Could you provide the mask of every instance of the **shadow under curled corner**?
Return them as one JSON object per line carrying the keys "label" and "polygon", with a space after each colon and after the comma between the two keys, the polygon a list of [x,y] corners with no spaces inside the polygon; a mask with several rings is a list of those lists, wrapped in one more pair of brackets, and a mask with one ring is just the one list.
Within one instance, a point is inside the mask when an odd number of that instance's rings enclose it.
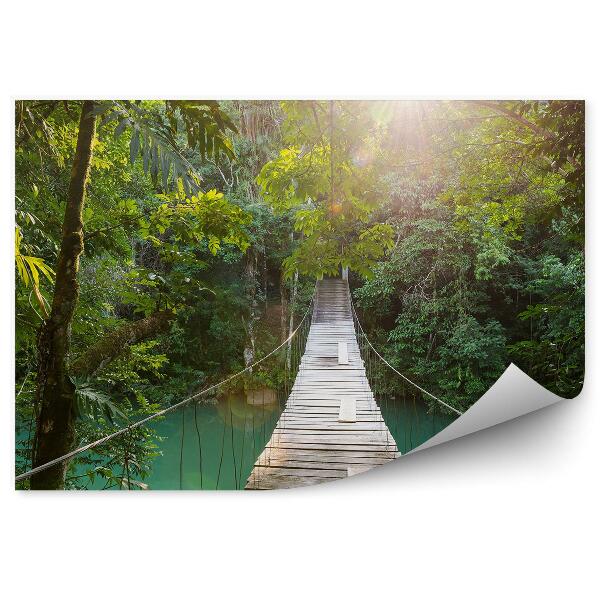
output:
{"label": "shadow under curled corner", "polygon": [[500,377],[488,391],[460,417],[430,439],[408,453],[409,455],[499,424],[551,405],[563,399],[545,388],[526,374],[512,362]]}
{"label": "shadow under curled corner", "polygon": [[[422,450],[433,448],[447,442],[464,437],[509,421],[555,404],[565,399],[551,392],[531,378],[512,362],[490,389],[471,407],[461,416],[441,431],[422,444],[398,458],[385,464],[359,472],[353,473],[347,478],[357,483],[378,480],[383,484],[385,479],[393,475],[395,468],[401,468],[402,458],[416,455]],[[319,484],[295,489],[312,490],[325,487]],[[430,461],[425,462],[431,464],[441,457],[435,452]],[[474,446],[470,444],[461,452],[472,452]],[[343,479],[329,481],[338,484]]]}

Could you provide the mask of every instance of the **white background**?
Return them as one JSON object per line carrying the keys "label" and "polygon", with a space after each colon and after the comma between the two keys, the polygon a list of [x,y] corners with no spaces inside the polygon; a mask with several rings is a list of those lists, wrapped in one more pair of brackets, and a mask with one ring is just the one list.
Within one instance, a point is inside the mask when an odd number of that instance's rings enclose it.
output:
{"label": "white background", "polygon": [[[86,1],[5,2],[2,9],[2,217],[1,236],[3,342],[1,415],[1,591],[6,598],[214,597],[239,598],[581,598],[598,597],[599,474],[600,380],[598,376],[599,320],[593,308],[599,301],[597,163],[598,133],[598,21],[586,2],[381,2],[217,2]],[[406,459],[353,480],[309,489],[275,493],[30,494],[13,492],[13,261],[13,100],[25,97],[155,97],[278,98],[282,97],[457,98],[583,98],[587,99],[588,167],[587,194],[587,373],[585,389],[580,398]]]}

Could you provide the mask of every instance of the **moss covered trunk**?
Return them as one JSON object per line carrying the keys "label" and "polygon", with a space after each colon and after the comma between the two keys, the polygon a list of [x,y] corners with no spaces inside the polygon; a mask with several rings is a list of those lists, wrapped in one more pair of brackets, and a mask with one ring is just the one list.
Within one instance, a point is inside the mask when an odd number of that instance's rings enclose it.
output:
{"label": "moss covered trunk", "polygon": [[[36,430],[33,467],[38,466],[71,451],[75,438],[74,410],[74,387],[69,378],[68,360],[71,326],[79,295],[77,278],[80,257],[83,251],[83,229],[82,214],[94,143],[96,118],[93,114],[94,102],[85,100],[82,107],[76,149],[72,167],[63,225],[61,246],[56,269],[56,280],[50,316],[41,327],[38,339],[39,360],[37,397],[39,409]],[[67,463],[52,467],[31,477],[31,489],[63,489]]]}
{"label": "moss covered trunk", "polygon": [[244,359],[246,367],[250,365],[255,361],[256,340],[255,337],[255,324],[258,318],[258,289],[259,285],[257,279],[257,260],[256,253],[250,248],[246,253],[244,267],[244,294],[248,304],[248,318],[245,322],[246,336],[246,342],[244,350]]}
{"label": "moss covered trunk", "polygon": [[168,330],[171,322],[176,315],[169,310],[156,312],[138,321],[126,324],[120,328],[108,334],[86,351],[71,364],[70,374],[75,377],[86,377],[92,375],[126,350],[132,345],[153,337]]}

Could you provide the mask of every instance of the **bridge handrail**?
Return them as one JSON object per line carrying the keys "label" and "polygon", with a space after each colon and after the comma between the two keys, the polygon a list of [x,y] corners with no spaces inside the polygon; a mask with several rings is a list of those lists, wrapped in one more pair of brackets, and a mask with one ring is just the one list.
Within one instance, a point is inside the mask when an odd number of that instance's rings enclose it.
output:
{"label": "bridge handrail", "polygon": [[360,330],[371,349],[384,364],[394,372],[410,384],[431,398],[455,413],[462,415],[463,413],[457,409],[443,401],[417,384],[395,368],[378,352],[369,339],[364,330],[361,324],[353,302],[351,294],[349,293],[351,309]]}
{"label": "bridge handrail", "polygon": [[170,413],[198,398],[228,383],[257,366],[280,350],[293,339],[312,311],[315,300],[316,286],[307,309],[298,325],[283,342],[269,353],[248,366],[227,378],[200,391],[184,399],[177,403],[130,424],[119,430],[80,447],[68,453],[29,470],[15,477],[15,482],[19,482],[56,465],[71,459],[80,454],[105,443],[145,424],[154,419]]}

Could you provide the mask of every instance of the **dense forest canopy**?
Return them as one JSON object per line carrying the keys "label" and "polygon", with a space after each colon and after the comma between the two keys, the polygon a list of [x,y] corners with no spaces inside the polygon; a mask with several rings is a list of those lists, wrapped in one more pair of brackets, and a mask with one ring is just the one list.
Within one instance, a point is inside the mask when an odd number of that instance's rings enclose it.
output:
{"label": "dense forest canopy", "polygon": [[[285,339],[309,301],[315,279],[349,268],[352,294],[370,336],[391,364],[461,411],[475,403],[512,361],[550,390],[571,398],[582,388],[584,359],[584,105],[576,101],[46,101],[16,102],[16,381],[18,470],[46,462],[125,423],[149,414],[248,365]],[[140,428],[133,439],[140,479],[158,448],[152,431]],[[31,479],[32,487],[63,487],[67,463]],[[115,475],[108,467],[94,474],[109,479]]]}

